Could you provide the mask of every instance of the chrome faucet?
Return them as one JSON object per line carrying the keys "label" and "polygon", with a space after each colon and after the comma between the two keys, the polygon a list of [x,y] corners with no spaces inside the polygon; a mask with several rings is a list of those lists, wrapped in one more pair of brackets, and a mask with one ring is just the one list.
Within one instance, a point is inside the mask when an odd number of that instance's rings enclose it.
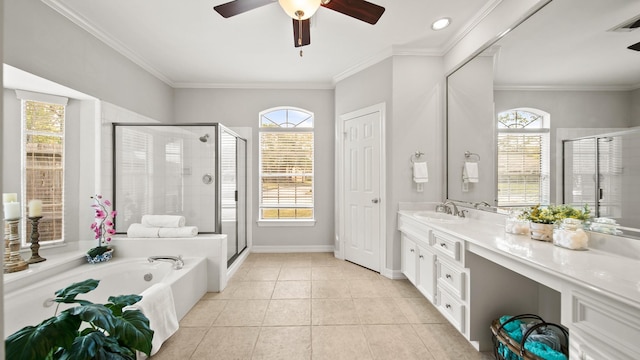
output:
{"label": "chrome faucet", "polygon": [[492,205],[485,201],[480,202],[474,203],[474,208],[477,209],[478,209],[479,206],[489,207],[493,206]]}
{"label": "chrome faucet", "polygon": [[177,256],[152,256],[148,257],[148,261],[151,263],[155,261],[163,261],[172,262],[173,264],[173,268],[177,270],[182,269],[184,265],[184,262],[181,256],[181,255]]}
{"label": "chrome faucet", "polygon": [[442,205],[447,209],[446,213],[449,214],[451,214],[455,216],[459,216],[459,211],[456,205],[453,201],[448,200],[442,203]]}

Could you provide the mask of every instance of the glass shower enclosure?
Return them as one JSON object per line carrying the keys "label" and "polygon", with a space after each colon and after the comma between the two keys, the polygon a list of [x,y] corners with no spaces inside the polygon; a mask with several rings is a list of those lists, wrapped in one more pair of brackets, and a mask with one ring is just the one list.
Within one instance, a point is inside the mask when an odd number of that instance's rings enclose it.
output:
{"label": "glass shower enclosure", "polygon": [[219,123],[166,125],[147,124],[113,123],[113,151],[114,167],[113,171],[114,209],[118,211],[115,227],[117,233],[125,233],[131,224],[140,223],[144,214],[165,215],[180,215],[186,217],[186,225],[198,227],[199,234],[226,234],[228,249],[227,260],[229,266],[247,246],[246,195],[247,189],[246,168],[247,158],[246,140]]}
{"label": "glass shower enclosure", "polygon": [[637,237],[640,233],[640,193],[637,189],[640,178],[640,128],[634,128],[624,131],[618,132],[567,140],[563,140],[563,202],[576,206],[588,205],[592,210],[593,217],[604,217],[615,220],[619,224],[626,235]]}

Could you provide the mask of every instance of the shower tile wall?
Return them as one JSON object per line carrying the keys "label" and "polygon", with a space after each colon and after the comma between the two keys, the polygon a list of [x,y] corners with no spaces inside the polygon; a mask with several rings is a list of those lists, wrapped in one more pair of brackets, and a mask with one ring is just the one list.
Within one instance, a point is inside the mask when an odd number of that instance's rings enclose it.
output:
{"label": "shower tile wall", "polygon": [[[215,188],[216,184],[215,173],[215,129],[213,126],[199,127],[192,126],[185,129],[192,135],[184,139],[184,154],[182,168],[182,174],[184,197],[184,216],[186,217],[188,225],[197,225],[200,231],[215,232]],[[209,175],[213,178],[211,184],[206,184],[203,178],[205,175]],[[205,143],[198,139],[206,134],[210,135]]]}

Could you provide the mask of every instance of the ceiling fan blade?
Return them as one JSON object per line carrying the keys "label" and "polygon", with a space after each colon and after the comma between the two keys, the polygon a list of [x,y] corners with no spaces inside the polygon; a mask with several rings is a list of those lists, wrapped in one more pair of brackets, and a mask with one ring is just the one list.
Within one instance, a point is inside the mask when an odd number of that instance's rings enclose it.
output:
{"label": "ceiling fan blade", "polygon": [[640,51],[640,42],[634,44],[629,46],[628,49],[638,51]]}
{"label": "ceiling fan blade", "polygon": [[372,24],[376,24],[384,12],[385,8],[363,0],[331,0],[327,3],[322,3],[322,6],[360,20]]}
{"label": "ceiling fan blade", "polygon": [[276,0],[237,0],[215,6],[214,9],[218,13],[225,18],[227,18],[244,13],[245,12],[273,3]]}
{"label": "ceiling fan blade", "polygon": [[[310,19],[299,21],[301,20],[292,19],[293,21],[294,43],[295,47],[299,47],[311,44],[310,43]],[[302,30],[302,34],[300,37],[300,30]],[[299,42],[301,39],[301,43]]]}

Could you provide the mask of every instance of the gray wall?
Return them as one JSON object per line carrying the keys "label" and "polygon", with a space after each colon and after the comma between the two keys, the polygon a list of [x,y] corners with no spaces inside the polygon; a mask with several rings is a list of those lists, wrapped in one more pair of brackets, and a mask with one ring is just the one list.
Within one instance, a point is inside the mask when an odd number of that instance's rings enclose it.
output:
{"label": "gray wall", "polygon": [[[333,117],[334,99],[334,90],[289,90],[249,89],[175,89],[174,116],[178,123],[218,122],[232,128],[237,127],[248,127],[252,129],[252,148],[248,150],[252,158],[252,178],[248,181],[253,190],[252,208],[253,224],[253,246],[263,247],[267,246],[289,248],[312,249],[319,247],[326,250],[333,247],[334,171],[334,121]],[[315,114],[315,167],[314,171],[315,211],[316,224],[312,227],[258,227],[255,221],[258,217],[258,194],[259,190],[258,173],[258,137],[259,113],[264,110],[281,106],[291,106],[305,109]]]}
{"label": "gray wall", "polygon": [[632,126],[640,126],[640,89],[637,89],[631,92],[631,101],[632,107],[631,112],[632,116],[630,124]]}
{"label": "gray wall", "polygon": [[166,122],[171,122],[173,89],[99,40],[47,6],[41,0],[14,0],[6,2],[4,10],[4,62],[15,67],[76,90],[150,117]]}
{"label": "gray wall", "polygon": [[[336,83],[335,117],[379,103],[386,103],[386,155],[386,199],[382,199],[387,214],[386,223],[386,234],[381,234],[381,240],[386,242],[387,259],[383,267],[392,270],[400,270],[400,237],[397,228],[396,214],[399,202],[441,201],[443,190],[443,112],[442,108],[444,83],[442,58],[436,57],[408,56],[393,56]],[[412,179],[410,159],[416,150],[424,152],[429,166],[429,182],[425,184],[423,193],[418,193]]]}

